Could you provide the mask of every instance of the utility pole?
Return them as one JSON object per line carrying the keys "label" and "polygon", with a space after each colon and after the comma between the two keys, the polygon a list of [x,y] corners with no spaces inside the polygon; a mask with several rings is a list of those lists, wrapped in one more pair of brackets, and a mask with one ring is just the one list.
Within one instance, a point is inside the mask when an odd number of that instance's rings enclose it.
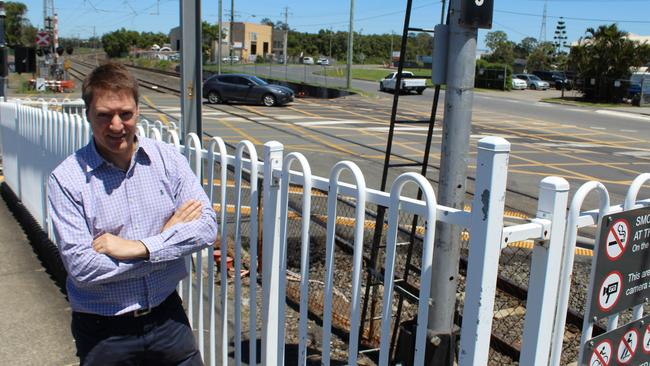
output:
{"label": "utility pole", "polygon": [[6,46],[5,33],[4,29],[5,19],[6,15],[4,7],[4,1],[0,1],[0,98],[5,98],[6,96],[7,81],[8,71],[8,51]]}
{"label": "utility pole", "polygon": [[97,47],[96,28],[96,26],[93,26],[93,49],[95,57],[96,66],[100,65],[98,63]]}
{"label": "utility pole", "polygon": [[288,57],[287,52],[288,34],[289,30],[288,23],[288,7],[284,7],[284,30],[283,51],[283,62],[285,66],[287,65],[287,61]]}
{"label": "utility pole", "polygon": [[[231,0],[231,12],[230,16],[229,33],[229,60],[232,68],[233,60],[233,51],[234,43],[233,39],[234,13],[234,0]],[[242,60],[239,61],[242,62]]]}
{"label": "utility pole", "polygon": [[333,34],[333,30],[331,26],[330,27],[330,32],[329,49],[329,58],[331,64],[332,56],[332,46]]}
{"label": "utility pole", "polygon": [[[393,42],[394,32],[395,31],[391,30],[390,44],[389,61],[389,67],[393,66],[392,65],[392,61],[393,47],[394,47]],[[443,7],[444,9],[444,6]]]}
{"label": "utility pole", "polygon": [[218,5],[218,38],[217,57],[218,61],[217,59],[218,70],[217,71],[219,75],[221,74],[222,54],[222,28],[223,24],[222,19],[222,1],[224,0],[219,0]]}
{"label": "utility pole", "polygon": [[201,95],[202,81],[202,51],[201,38],[202,32],[201,21],[200,0],[180,1],[181,47],[181,134],[182,143],[187,145],[186,137],[188,133],[193,132],[201,139],[202,137],[202,99]]}
{"label": "utility pole", "polygon": [[[449,28],[445,101],[438,194],[439,204],[458,209],[463,210],[466,190],[472,110],[478,28],[490,28],[492,22],[493,0],[452,0],[450,4],[448,24]],[[432,270],[431,296],[432,302],[429,313],[428,326],[434,345],[430,366],[453,366],[456,336],[454,329],[454,323],[460,254],[460,226],[438,222]],[[474,210],[481,209],[475,206]]]}
{"label": "utility pole", "polygon": [[348,44],[347,65],[346,82],[346,86],[349,90],[351,87],[351,71],[353,59],[353,32],[354,10],[354,0],[350,0],[350,16],[349,25]]}

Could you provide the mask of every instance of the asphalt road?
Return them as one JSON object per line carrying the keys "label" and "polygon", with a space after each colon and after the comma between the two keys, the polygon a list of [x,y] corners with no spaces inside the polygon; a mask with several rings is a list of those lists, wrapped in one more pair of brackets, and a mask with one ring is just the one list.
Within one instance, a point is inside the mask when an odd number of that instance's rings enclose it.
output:
{"label": "asphalt road", "polygon": [[[621,203],[631,182],[638,174],[650,171],[650,150],[647,145],[650,135],[650,116],[544,103],[540,103],[539,99],[558,95],[555,90],[544,91],[476,92],[474,97],[469,176],[473,178],[476,143],[480,138],[491,135],[504,137],[512,143],[509,171],[508,188],[514,207],[530,214],[534,214],[539,181],[548,175],[555,175],[567,178],[574,192],[582,183],[592,180],[602,181],[607,187],[613,204]],[[318,99],[299,99],[287,106],[270,108],[254,105],[204,105],[203,117],[204,132],[221,137],[234,144],[243,139],[251,140],[262,154],[262,143],[273,139],[283,143],[287,152],[296,151],[304,153],[309,159],[315,174],[328,177],[330,168],[339,160],[352,160],[363,169],[370,187],[378,188],[380,183],[393,94],[377,92],[377,83],[355,81],[374,93],[370,96],[352,96],[330,100]],[[393,150],[397,156],[393,162],[421,161],[424,148],[426,126],[403,126],[398,129]],[[433,96],[433,90],[427,90],[422,96],[408,95],[400,97],[400,119],[427,119],[430,113]],[[174,119],[180,116],[179,98],[148,91],[148,104],[159,109],[143,108],[143,113],[151,119],[162,118],[162,112],[169,113],[165,118]],[[427,177],[437,182],[442,120],[444,93],[439,107],[430,160],[432,168]],[[593,199],[589,199],[590,208],[598,207]],[[391,172],[389,182],[401,171]],[[472,191],[472,180],[467,186]]]}

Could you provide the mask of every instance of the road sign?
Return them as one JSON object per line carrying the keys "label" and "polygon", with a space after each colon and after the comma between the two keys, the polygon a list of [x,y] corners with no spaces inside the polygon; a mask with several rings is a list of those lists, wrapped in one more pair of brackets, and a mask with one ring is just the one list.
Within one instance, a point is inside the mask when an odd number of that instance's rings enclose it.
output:
{"label": "road sign", "polygon": [[647,259],[650,254],[650,208],[646,207],[605,216],[601,222],[601,231],[598,236],[595,274],[591,283],[593,287],[589,314],[589,318],[602,318],[644,303],[646,298],[650,298],[650,263]]}
{"label": "road sign", "polygon": [[45,47],[49,46],[50,41],[50,37],[48,32],[41,31],[37,33],[36,42],[36,44],[41,47]]}
{"label": "road sign", "polygon": [[623,336],[620,340],[618,345],[617,352],[617,361],[623,364],[628,364],[634,357],[636,353],[638,344],[638,339],[639,337],[637,329],[629,329]]}
{"label": "road sign", "polygon": [[595,366],[634,365],[640,365],[646,362],[650,362],[650,320],[650,315],[646,317],[623,326],[607,333],[602,334],[586,342],[583,351],[583,358],[580,365]]}

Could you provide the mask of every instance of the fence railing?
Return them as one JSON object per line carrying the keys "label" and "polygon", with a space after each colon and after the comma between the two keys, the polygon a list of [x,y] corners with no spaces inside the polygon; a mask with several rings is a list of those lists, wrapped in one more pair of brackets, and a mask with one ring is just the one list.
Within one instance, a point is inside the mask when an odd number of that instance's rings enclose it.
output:
{"label": "fence railing", "polygon": [[[231,156],[222,138],[213,137],[204,145],[198,136],[189,133],[183,146],[175,129],[144,121],[138,127],[138,135],[171,143],[186,156],[218,213],[219,237],[215,246],[187,257],[187,265],[191,274],[179,286],[204,359],[209,365],[228,364],[232,353],[235,364],[254,363],[259,353],[263,364],[280,365],[285,363],[287,309],[284,300],[288,291],[288,256],[297,250],[299,275],[292,274],[299,283],[298,326],[294,340],[297,344],[296,362],[303,366],[312,348],[320,348],[322,364],[328,365],[334,352],[331,347],[333,318],[342,316],[333,309],[333,279],[337,274],[337,227],[345,222],[336,214],[342,198],[353,203],[355,214],[349,221],[353,226],[352,259],[345,271],[350,274],[348,327],[347,364],[355,364],[362,355],[359,350],[361,306],[362,275],[367,206],[384,206],[389,210],[386,225],[382,311],[378,364],[387,365],[390,360],[390,341],[394,296],[394,275],[400,225],[399,214],[417,215],[424,220],[419,234],[422,239],[415,344],[413,351],[415,365],[423,365],[430,298],[433,249],[436,221],[465,227],[470,233],[470,246],[465,287],[459,357],[459,365],[486,365],[488,360],[500,254],[511,242],[534,240],[529,288],[536,288],[527,298],[520,365],[548,364],[551,351],[561,353],[566,307],[563,296],[571,270],[575,228],[594,224],[601,214],[621,209],[602,200],[601,212],[580,213],[580,203],[572,204],[567,227],[566,213],[569,185],[563,178],[548,177],[540,183],[539,203],[536,217],[525,224],[503,228],[507,164],[511,145],[502,138],[490,137],[479,140],[475,193],[470,212],[438,205],[431,184],[423,177],[413,173],[402,174],[393,183],[390,193],[367,188],[364,177],[358,166],[348,160],[335,164],[328,178],[313,176],[307,159],[300,153],[285,154],[282,144],[273,141],[265,144],[261,161],[253,144],[247,141],[240,142]],[[5,181],[45,230],[49,231],[45,185],[48,175],[59,162],[90,140],[89,125],[82,117],[14,103],[0,103],[1,129]],[[327,199],[323,270],[316,279],[311,271],[311,257],[316,254],[311,219],[317,215],[313,204],[323,196]],[[323,283],[322,329],[308,331],[309,303],[314,294],[309,286],[314,280]],[[633,184],[625,206],[648,205],[650,201],[636,201],[636,192],[649,177],[643,174]],[[422,190],[424,199],[418,200],[401,194],[408,183]],[[288,227],[298,221],[299,235],[290,234]],[[340,176],[352,176],[352,183],[341,182]],[[580,189],[574,200],[580,201],[582,192],[590,188]],[[234,263],[232,271],[228,271],[230,254]],[[554,353],[551,365],[560,364]],[[298,163],[300,171],[290,170]],[[259,338],[262,350],[256,349]]]}

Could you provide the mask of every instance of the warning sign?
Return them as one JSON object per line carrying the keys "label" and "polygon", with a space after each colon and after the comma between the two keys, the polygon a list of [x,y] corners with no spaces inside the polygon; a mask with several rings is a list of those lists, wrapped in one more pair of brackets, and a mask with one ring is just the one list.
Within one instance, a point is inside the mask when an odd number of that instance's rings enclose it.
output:
{"label": "warning sign", "polygon": [[631,329],[626,332],[619,342],[617,350],[617,359],[620,363],[624,364],[628,364],[633,358],[636,352],[639,337],[638,333],[636,329]]}
{"label": "warning sign", "polygon": [[646,325],[644,332],[642,348],[643,348],[643,352],[647,354],[650,354],[650,325],[648,325],[647,327]]}
{"label": "warning sign", "polygon": [[628,222],[624,219],[620,219],[613,223],[610,227],[608,233],[606,245],[606,254],[610,260],[617,260],[625,251],[627,244],[629,241],[630,226]]}
{"label": "warning sign", "polygon": [[597,345],[593,350],[589,363],[590,366],[608,366],[612,358],[612,346],[609,340],[606,339]]}
{"label": "warning sign", "polygon": [[41,31],[37,33],[36,42],[36,44],[41,47],[45,47],[49,46],[50,42],[50,38],[49,33],[48,33],[44,31]]}
{"label": "warning sign", "polygon": [[601,291],[599,291],[599,301],[598,305],[603,312],[609,311],[618,301],[620,297],[622,291],[622,285],[623,279],[620,273],[615,271],[610,273],[605,279],[601,285]]}
{"label": "warning sign", "polygon": [[650,364],[650,326],[648,325],[650,321],[650,316],[646,316],[645,318],[629,323],[619,328],[600,335],[585,343],[583,351],[583,356],[580,365],[595,366],[636,365]]}
{"label": "warning sign", "polygon": [[646,298],[650,298],[650,238],[650,208],[645,207],[602,217],[601,230],[597,243],[597,253],[595,273],[592,284],[592,292],[589,318],[602,318],[644,303]]}

